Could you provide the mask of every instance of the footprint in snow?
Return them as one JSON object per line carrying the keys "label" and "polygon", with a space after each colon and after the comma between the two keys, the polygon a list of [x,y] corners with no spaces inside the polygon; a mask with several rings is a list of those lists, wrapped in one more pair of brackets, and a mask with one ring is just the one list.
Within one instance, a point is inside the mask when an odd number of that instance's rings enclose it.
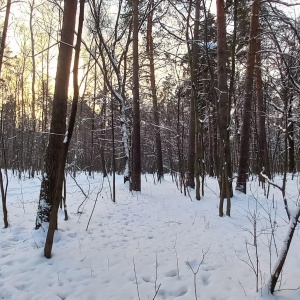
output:
{"label": "footprint in snow", "polygon": [[201,277],[203,285],[205,286],[209,285],[209,284],[212,280],[209,274],[203,274]]}
{"label": "footprint in snow", "polygon": [[179,297],[184,296],[188,291],[188,287],[186,286],[182,286],[178,288],[171,292],[171,295],[176,298]]}
{"label": "footprint in snow", "polygon": [[170,271],[166,272],[165,276],[168,277],[173,277],[177,276],[177,270],[175,269],[171,269],[173,270],[168,270]]}
{"label": "footprint in snow", "polygon": [[143,281],[147,283],[154,283],[155,282],[154,278],[150,276],[145,275],[143,276],[142,277]]}

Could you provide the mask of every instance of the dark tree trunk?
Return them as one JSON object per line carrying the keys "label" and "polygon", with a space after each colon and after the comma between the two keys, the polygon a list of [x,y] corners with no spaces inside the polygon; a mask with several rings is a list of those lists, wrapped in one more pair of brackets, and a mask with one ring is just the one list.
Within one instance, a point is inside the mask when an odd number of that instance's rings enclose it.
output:
{"label": "dark tree trunk", "polygon": [[236,189],[246,194],[246,182],[248,177],[249,167],[249,159],[250,137],[250,132],[251,114],[252,108],[253,86],[253,81],[255,65],[255,58],[257,47],[257,42],[256,42],[259,24],[259,20],[260,0],[254,0],[252,4],[251,15],[250,33],[249,52],[248,50],[247,64],[245,82],[244,102],[243,113],[243,123],[241,131],[241,139],[239,159],[238,174]]}
{"label": "dark tree trunk", "polygon": [[9,17],[10,16],[11,0],[7,0],[6,8],[5,19],[2,31],[1,41],[0,48],[0,76],[1,74],[2,66],[3,62],[4,52],[6,44],[6,39],[8,27]]}
{"label": "dark tree trunk", "polygon": [[36,71],[35,50],[35,42],[33,29],[33,25],[34,9],[35,1],[33,0],[31,4],[30,5],[30,33],[31,45],[32,67],[32,80],[31,85],[32,101],[31,105],[32,119],[32,128],[31,141],[30,150],[31,148],[29,162],[32,165],[30,166],[31,172],[31,177],[34,177],[36,168],[37,158],[36,148],[37,148],[35,141],[36,123],[36,115],[35,111],[36,101],[35,89],[36,79]]}
{"label": "dark tree trunk", "polygon": [[132,144],[132,163],[131,186],[131,190],[136,191],[141,191],[141,161],[140,138],[140,109],[139,86],[139,57],[138,59],[139,51],[138,47],[139,17],[138,7],[139,1],[137,0],[132,0],[133,12],[133,121]]}
{"label": "dark tree trunk", "polygon": [[[0,136],[1,142],[1,158],[2,160],[0,164],[0,186],[2,202],[2,206],[4,223],[4,227],[7,228],[9,224],[8,221],[8,215],[7,210],[6,201],[8,182],[7,165],[5,147],[3,133],[4,132],[1,132],[1,137]],[[11,0],[7,0],[7,4],[6,9],[4,25],[3,27],[0,47],[0,80],[1,78],[1,73],[3,61],[5,45],[6,43],[6,38],[7,34],[9,17],[10,13],[11,4]],[[0,125],[1,131],[2,131],[3,126],[2,121],[3,123],[3,114],[2,116],[3,111],[1,111],[1,121]],[[2,166],[4,169],[5,177],[5,181],[3,178],[2,169],[1,171]],[[3,105],[2,108],[3,110]]]}
{"label": "dark tree trunk", "polygon": [[63,145],[63,142],[66,131],[66,119],[67,107],[68,89],[72,56],[73,44],[75,29],[74,31],[75,25],[77,5],[77,1],[69,0],[64,0],[64,12],[58,60],[53,103],[51,127],[50,128],[49,142],[47,147],[45,159],[43,176],[41,186],[37,216],[36,221],[36,226],[37,230],[41,226],[43,222],[49,222],[52,203],[55,196],[56,184],[59,168],[59,159]]}
{"label": "dark tree trunk", "polygon": [[294,131],[294,122],[292,119],[292,103],[289,104],[288,113],[288,124],[287,128],[288,140],[288,149],[289,155],[288,169],[290,173],[294,173],[296,172],[295,153]]}
{"label": "dark tree trunk", "polygon": [[269,285],[269,289],[272,295],[274,293],[276,285],[287,257],[291,242],[300,216],[300,208],[298,207],[293,217],[291,217],[289,224],[288,233],[283,243],[282,249],[279,253],[281,254],[278,258],[274,268],[273,268]]}
{"label": "dark tree trunk", "polygon": [[[263,87],[261,67],[261,57],[260,53],[261,47],[261,39],[259,36],[257,39],[256,68],[256,96],[257,100],[258,122],[258,130],[259,162],[259,175],[264,169],[264,173],[270,178],[270,169],[268,149],[268,145],[266,135],[266,105],[263,93]],[[265,182],[264,177],[260,176],[260,181]]]}
{"label": "dark tree trunk", "polygon": [[224,6],[224,0],[217,0],[217,50],[218,87],[218,123],[220,139],[220,144],[219,155],[220,161],[219,170],[220,196],[219,215],[223,217],[223,206],[224,198],[227,197],[227,204],[226,215],[230,216],[230,212],[231,204],[230,200],[231,196],[231,178],[230,180],[231,172],[231,157],[229,145],[229,135],[230,113],[230,103],[228,95],[227,76],[226,64],[227,60],[226,28],[226,24]]}
{"label": "dark tree trunk", "polygon": [[192,48],[192,63],[191,67],[192,89],[192,95],[194,108],[190,111],[194,113],[194,125],[195,127],[194,132],[195,136],[194,140],[195,146],[194,153],[194,166],[196,181],[196,185],[195,194],[197,200],[200,200],[201,197],[200,192],[200,176],[201,170],[200,163],[202,166],[201,152],[203,149],[203,143],[199,143],[202,141],[202,131],[200,134],[200,125],[198,120],[199,114],[198,107],[203,107],[199,96],[200,92],[200,80],[199,76],[200,64],[199,56],[200,58],[199,47],[199,43],[200,13],[200,0],[195,1],[195,15],[194,34]]}
{"label": "dark tree trunk", "polygon": [[115,202],[116,200],[116,195],[115,180],[116,166],[115,143],[115,139],[114,120],[114,109],[113,96],[111,99],[111,127],[112,145],[112,164],[113,182],[112,197],[112,201]]}
{"label": "dark tree trunk", "polygon": [[[68,130],[65,136],[65,139],[61,145],[61,151],[58,162],[58,169],[55,187],[53,194],[54,196],[51,209],[51,213],[48,232],[44,249],[44,254],[46,258],[51,258],[51,254],[52,250],[54,234],[57,227],[57,217],[59,205],[60,201],[61,203],[65,167],[65,163],[67,158],[68,150],[72,136],[75,123],[79,95],[78,76],[79,56],[80,52],[81,40],[84,17],[84,8],[85,0],[80,0],[80,6],[79,21],[77,35],[77,39],[75,49],[75,54],[73,74],[74,95],[73,98],[70,118],[69,123]],[[68,7],[71,10],[67,10],[68,14],[71,14],[76,16],[77,2],[72,0],[74,6]],[[75,20],[74,18],[73,28],[71,27],[68,29],[72,29],[68,34],[74,33],[75,24]],[[66,6],[64,11],[66,14]]]}
{"label": "dark tree trunk", "polygon": [[[192,91],[190,101],[190,110],[188,144],[187,170],[186,184],[188,187],[195,188],[195,149],[196,141],[195,137],[196,131],[196,112],[195,108],[197,95],[198,91],[197,87],[198,87],[196,80],[197,76],[198,64],[199,60],[198,59],[198,52],[197,54],[198,47],[195,41],[197,34],[199,37],[199,16],[195,15],[194,36],[192,42],[192,49],[190,49],[189,42],[189,36],[187,32],[186,37],[188,44],[188,50],[190,67],[191,75],[191,79]],[[189,8],[188,23],[190,18],[192,5],[192,1],[190,1]],[[186,27],[189,28],[189,22]],[[198,9],[195,14],[199,13]],[[197,0],[197,4],[199,1]]]}
{"label": "dark tree trunk", "polygon": [[156,154],[157,172],[158,181],[160,181],[164,174],[163,171],[163,165],[162,150],[160,130],[160,124],[159,117],[158,104],[156,88],[155,74],[154,57],[154,50],[152,30],[153,24],[154,2],[154,0],[151,0],[149,9],[150,11],[148,16],[147,41],[148,51],[150,66],[150,75],[151,91],[153,106],[153,114],[155,129]]}
{"label": "dark tree trunk", "polygon": [[[91,138],[90,155],[89,172],[89,176],[93,175],[92,174],[94,162],[94,141],[95,123],[95,111],[97,92],[97,66],[95,63],[94,74],[94,85],[93,98],[92,111],[91,130]],[[102,144],[102,141],[101,142]]]}
{"label": "dark tree trunk", "polygon": [[[1,152],[0,156],[1,160],[0,165],[0,188],[2,203],[2,210],[3,214],[4,228],[7,228],[9,225],[8,221],[7,200],[8,177],[7,167],[7,163],[6,152],[3,133],[2,131],[3,125],[3,105],[2,107],[0,119],[1,132],[0,133],[0,142]],[[4,173],[5,179],[3,176],[2,171],[2,167],[4,169]]]}
{"label": "dark tree trunk", "polygon": [[100,127],[101,131],[100,136],[101,140],[100,153],[101,165],[103,176],[103,177],[107,177],[107,171],[105,157],[105,146],[106,128],[106,94],[107,92],[105,82],[104,84],[105,87],[104,92],[104,101],[101,108],[101,114],[100,112],[101,120]]}

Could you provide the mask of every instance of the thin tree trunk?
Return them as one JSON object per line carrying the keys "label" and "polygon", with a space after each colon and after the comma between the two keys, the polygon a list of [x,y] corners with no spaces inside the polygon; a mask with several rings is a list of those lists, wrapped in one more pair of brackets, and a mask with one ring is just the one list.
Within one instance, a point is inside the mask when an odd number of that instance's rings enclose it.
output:
{"label": "thin tree trunk", "polygon": [[93,100],[92,111],[91,130],[91,140],[90,155],[89,172],[89,176],[93,175],[92,174],[94,161],[94,140],[95,122],[95,112],[96,100],[97,92],[96,94],[97,88],[97,66],[95,63],[94,76],[94,87]]}
{"label": "thin tree trunk", "polygon": [[[57,216],[59,205],[61,199],[64,176],[65,164],[67,157],[68,151],[74,128],[75,124],[79,93],[78,77],[79,59],[82,32],[84,17],[84,8],[85,0],[80,0],[80,8],[78,28],[77,35],[77,39],[75,49],[75,53],[73,75],[74,94],[72,104],[71,112],[68,129],[66,133],[65,138],[61,146],[61,153],[59,157],[58,166],[57,178],[55,186],[54,195],[52,206],[50,219],[48,232],[44,249],[44,254],[46,258],[51,258],[51,254],[52,250],[54,234],[57,227]],[[75,5],[67,8],[71,9],[67,12],[76,17],[77,1],[75,2],[72,0]],[[74,32],[75,25],[74,21],[73,27],[68,28],[72,31],[68,33]],[[66,13],[66,6],[65,11]]]}
{"label": "thin tree trunk", "polygon": [[141,191],[141,161],[140,138],[140,109],[139,86],[139,57],[138,59],[139,51],[138,39],[139,25],[139,15],[138,8],[139,0],[132,0],[133,12],[133,121],[132,144],[132,163],[131,186],[131,190],[136,191]]}
{"label": "thin tree trunk", "polygon": [[280,255],[277,260],[271,274],[271,278],[269,284],[269,289],[272,295],[274,293],[275,289],[275,287],[279,278],[286,259],[287,257],[291,242],[300,216],[300,207],[298,207],[293,216],[291,216],[289,224],[288,232],[284,241],[283,240],[283,245],[281,251],[280,250]]}
{"label": "thin tree trunk", "polygon": [[[199,56],[200,58],[199,47],[199,43],[200,13],[200,0],[196,0],[195,5],[195,15],[194,34],[192,48],[192,63],[191,67],[192,89],[192,95],[194,108],[190,111],[194,113],[194,135],[195,133],[194,142],[194,167],[195,171],[196,183],[195,196],[198,201],[201,197],[200,192],[200,178],[202,161],[201,156],[201,151],[203,151],[203,144],[199,145],[201,139],[202,142],[202,137],[200,137],[200,126],[198,118],[199,116],[199,112],[198,108],[200,105],[200,92],[199,75],[200,63]],[[202,108],[202,102],[201,105]]]}
{"label": "thin tree trunk", "polygon": [[[1,133],[1,154],[3,162],[1,162],[0,167],[0,184],[2,203],[3,217],[4,223],[4,227],[7,228],[9,224],[8,223],[8,216],[6,204],[6,201],[8,182],[7,165],[5,147],[3,133],[3,114],[2,116],[3,111],[1,111],[1,120],[0,124],[1,128],[0,127]],[[11,0],[7,0],[5,19],[3,28],[2,33],[0,48],[0,78],[1,80],[1,75],[4,53],[4,52],[6,44],[6,38],[7,34],[9,17],[10,13],[11,4]],[[2,172],[1,168],[3,164],[4,168],[5,177],[5,181],[4,181]],[[3,110],[3,106],[2,104],[2,108]]]}
{"label": "thin tree trunk", "polygon": [[107,91],[105,81],[104,84],[104,101],[101,108],[101,112],[100,114],[101,120],[100,127],[101,131],[100,136],[101,140],[100,153],[101,165],[103,176],[104,177],[108,176],[107,175],[106,163],[105,158],[105,146],[106,128],[106,95]]}
{"label": "thin tree trunk", "polygon": [[30,36],[31,40],[32,72],[31,92],[32,94],[32,101],[31,105],[32,113],[31,118],[32,116],[32,130],[31,143],[30,148],[31,148],[29,161],[31,164],[31,177],[34,177],[35,173],[37,158],[36,160],[37,153],[36,155],[36,150],[37,146],[35,144],[36,121],[36,119],[35,109],[36,103],[35,87],[36,77],[36,72],[35,51],[35,44],[33,26],[33,20],[34,10],[35,0],[33,0],[31,4],[30,5]]}
{"label": "thin tree trunk", "polygon": [[113,96],[111,99],[111,126],[112,144],[112,164],[113,182],[112,200],[114,203],[116,200],[116,194],[115,181],[116,165],[115,148],[115,138],[114,121],[114,109]]}
{"label": "thin tree trunk", "polygon": [[6,39],[8,27],[9,17],[10,16],[11,0],[7,0],[6,9],[4,25],[2,30],[2,34],[0,48],[0,75],[1,77],[2,66],[3,62],[4,52],[6,44]]}
{"label": "thin tree trunk", "polygon": [[250,138],[250,129],[251,118],[253,90],[253,81],[255,65],[255,57],[257,50],[257,42],[256,42],[259,24],[259,20],[260,0],[254,0],[252,4],[251,14],[250,35],[249,49],[248,53],[246,73],[245,84],[244,100],[243,115],[243,123],[241,131],[241,139],[239,161],[238,172],[238,176],[237,180],[236,189],[246,194],[246,182],[248,177],[249,167],[249,160]]}
{"label": "thin tree trunk", "polygon": [[[0,173],[0,187],[2,202],[3,219],[4,223],[4,228],[6,228],[9,226],[8,219],[7,204],[6,206],[7,198],[8,179],[7,166],[7,162],[5,146],[3,132],[3,125],[4,127],[3,120],[3,104],[2,106],[0,124],[0,130],[1,128],[0,137],[1,152]],[[3,177],[2,169],[3,167],[4,171],[5,179]]]}
{"label": "thin tree trunk", "polygon": [[288,140],[288,148],[289,156],[288,169],[290,173],[294,173],[296,172],[295,153],[294,131],[294,122],[292,116],[292,101],[290,101],[288,111],[288,120],[289,120],[287,128]]}
{"label": "thin tree trunk", "polygon": [[[190,49],[189,42],[189,37],[188,33],[189,27],[189,22],[191,15],[192,4],[192,0],[190,0],[187,20],[188,20],[186,37],[188,44],[188,51],[190,67],[191,75],[191,79],[192,91],[190,101],[190,109],[188,143],[187,171],[186,185],[191,188],[195,188],[195,146],[196,141],[195,139],[196,121],[195,102],[197,97],[196,94],[198,91],[197,87],[195,86],[196,80],[195,76],[197,73],[198,64],[196,60],[198,59],[197,50],[197,46],[195,41],[196,37],[195,37],[197,29],[199,33],[199,15],[198,18],[195,14],[194,36],[194,40],[192,42],[192,49]],[[199,1],[197,0],[197,4]]]}
{"label": "thin tree trunk", "polygon": [[64,13],[63,22],[57,67],[53,106],[49,140],[46,152],[44,169],[40,193],[36,224],[37,229],[41,226],[43,222],[49,222],[51,208],[52,202],[55,198],[56,185],[59,167],[59,159],[66,130],[66,122],[67,104],[69,80],[73,46],[75,22],[76,18],[77,2],[72,0],[64,0]]}
{"label": "thin tree trunk", "polygon": [[153,106],[153,114],[155,129],[156,154],[157,174],[158,179],[159,183],[163,175],[163,165],[162,150],[160,130],[160,124],[159,117],[158,104],[156,88],[155,74],[154,57],[154,50],[152,30],[153,24],[154,4],[154,0],[151,0],[149,9],[150,9],[149,16],[148,14],[147,37],[148,53],[150,65],[150,75],[151,91]]}

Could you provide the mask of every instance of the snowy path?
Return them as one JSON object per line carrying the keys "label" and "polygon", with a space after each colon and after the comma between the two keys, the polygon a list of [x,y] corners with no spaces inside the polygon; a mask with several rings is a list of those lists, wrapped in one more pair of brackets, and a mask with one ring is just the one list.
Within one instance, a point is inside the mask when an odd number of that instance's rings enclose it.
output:
{"label": "snowy path", "polygon": [[[100,176],[95,179],[88,179],[83,173],[78,179],[85,192],[90,194],[81,215],[77,215],[77,209],[84,197],[72,180],[68,177],[68,209],[70,218],[68,222],[63,221],[63,212],[60,211],[59,230],[56,234],[52,260],[43,257],[43,245],[46,232],[33,230],[40,182],[38,179],[21,181],[13,178],[11,183],[8,208],[11,227],[7,229],[1,229],[0,276],[0,299],[33,299],[106,300],[110,299],[121,300],[139,299],[137,289],[141,300],[153,299],[156,287],[160,286],[156,299],[167,299],[190,300],[195,299],[194,276],[187,262],[195,271],[202,259],[203,251],[207,252],[196,276],[197,298],[203,300],[260,299],[255,292],[255,274],[242,259],[247,260],[245,242],[246,238],[251,242],[251,223],[247,217],[255,205],[249,197],[239,195],[234,197],[232,203],[232,217],[218,218],[217,213],[218,198],[210,190],[217,192],[218,188],[215,180],[209,179],[206,197],[199,202],[191,200],[180,193],[172,182],[166,180],[160,185],[154,185],[148,175],[148,183],[143,179],[142,193],[130,193],[122,183],[122,177],[118,178],[117,203],[111,203],[109,188],[106,180],[100,194],[88,230],[86,228],[102,180]],[[299,239],[297,235],[292,243],[291,254],[288,260],[283,280],[284,287],[298,287],[300,283],[297,278],[300,270],[299,249]],[[259,251],[260,267],[263,283],[268,280],[269,270],[269,255],[266,235],[262,234],[259,238]],[[279,237],[277,241],[280,247],[280,238],[285,233],[283,205],[278,201],[277,219],[278,225],[277,233]],[[300,299],[300,291],[282,291],[273,299]],[[260,225],[263,229],[269,227],[263,215],[264,210],[260,209]],[[253,249],[249,245],[250,255],[254,260]]]}

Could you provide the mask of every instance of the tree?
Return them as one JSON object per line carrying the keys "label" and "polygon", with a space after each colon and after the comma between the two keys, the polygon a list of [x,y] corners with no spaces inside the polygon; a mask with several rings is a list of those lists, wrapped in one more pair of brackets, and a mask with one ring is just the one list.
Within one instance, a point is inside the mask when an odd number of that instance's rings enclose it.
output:
{"label": "tree", "polygon": [[150,11],[148,15],[147,34],[147,47],[150,66],[150,77],[151,91],[153,106],[153,115],[155,130],[156,153],[157,175],[158,181],[160,181],[164,174],[163,169],[162,148],[161,141],[160,126],[158,106],[157,91],[155,76],[154,54],[153,33],[152,35],[153,23],[153,16],[155,7],[154,6],[154,0],[150,0],[150,8],[149,6]]}
{"label": "tree", "polygon": [[223,206],[224,198],[227,197],[227,204],[226,215],[230,216],[231,202],[231,181],[230,174],[232,170],[228,171],[228,166],[231,166],[231,158],[230,154],[229,141],[230,108],[230,103],[228,93],[226,63],[227,59],[226,30],[226,25],[224,5],[224,0],[217,0],[217,33],[218,31],[217,40],[217,58],[218,80],[218,123],[220,139],[220,166],[219,177],[220,193],[219,216],[223,216]]}
{"label": "tree", "polygon": [[98,67],[100,68],[104,81],[104,89],[108,89],[110,92],[112,97],[118,101],[119,105],[119,116],[125,160],[124,175],[124,182],[129,181],[130,173],[129,161],[130,157],[130,136],[128,110],[128,100],[126,82],[127,84],[128,70],[128,53],[130,44],[132,40],[132,15],[128,19],[128,14],[122,12],[124,1],[118,1],[118,8],[113,29],[106,24],[113,21],[105,14],[105,3],[102,1],[93,0],[89,2],[91,14],[91,19],[89,27],[90,32],[94,35],[96,46],[97,46],[94,54],[84,42],[86,50],[90,53]]}
{"label": "tree", "polygon": [[32,68],[32,74],[31,91],[32,101],[31,105],[32,119],[32,129],[31,146],[30,144],[31,151],[30,151],[32,155],[31,158],[31,177],[34,177],[35,173],[36,165],[36,147],[35,143],[36,123],[36,107],[35,109],[36,103],[36,91],[35,87],[36,83],[36,66],[35,49],[34,28],[33,19],[35,4],[35,0],[31,0],[33,2],[29,3],[30,9],[30,17],[29,24],[30,32],[31,46]]}
{"label": "tree", "polygon": [[[57,228],[57,216],[59,205],[62,199],[61,199],[64,177],[65,165],[67,157],[68,151],[74,128],[76,117],[77,108],[79,95],[78,72],[79,64],[79,59],[81,44],[81,39],[83,26],[84,16],[84,10],[85,0],[80,0],[80,7],[78,28],[77,35],[77,39],[75,49],[75,53],[73,75],[73,92],[74,92],[70,117],[68,129],[65,135],[65,137],[62,145],[58,163],[58,171],[56,180],[55,184],[54,197],[52,204],[51,214],[48,232],[44,249],[44,254],[46,258],[50,258],[52,250],[54,233]],[[76,6],[73,11],[76,16]]]}
{"label": "tree", "polygon": [[52,204],[55,198],[56,184],[56,179],[59,169],[59,158],[61,154],[64,139],[66,131],[66,118],[69,80],[70,74],[70,69],[72,58],[73,43],[74,37],[77,5],[77,1],[69,0],[64,0],[64,6],[63,21],[61,35],[61,41],[59,50],[59,54],[57,62],[57,66],[53,104],[51,125],[48,145],[46,151],[43,175],[42,179],[36,223],[36,230],[45,222],[49,222]]}
{"label": "tree", "polygon": [[[186,34],[190,67],[191,77],[192,93],[190,103],[190,109],[189,132],[189,141],[187,163],[187,183],[186,183],[188,187],[195,188],[195,179],[194,181],[195,173],[195,161],[196,139],[196,108],[199,90],[199,78],[198,74],[199,64],[199,48],[198,44],[199,38],[200,1],[198,0],[196,2],[195,18],[194,31],[194,35],[192,39],[192,45],[190,48],[189,41],[189,37],[188,32],[189,28],[189,24],[187,25]],[[187,20],[190,21],[191,16],[192,4],[192,0],[189,4],[188,16]]]}
{"label": "tree", "polygon": [[141,161],[140,138],[140,107],[139,84],[139,44],[138,46],[139,40],[138,36],[139,30],[139,7],[138,9],[139,0],[132,0],[133,14],[133,118],[132,147],[132,162],[131,185],[131,190],[136,191],[141,191]]}
{"label": "tree", "polygon": [[236,189],[246,194],[246,182],[248,177],[249,167],[249,160],[250,138],[250,127],[252,106],[253,90],[253,82],[255,66],[255,57],[257,50],[257,39],[259,24],[259,20],[260,0],[254,0],[252,4],[251,14],[250,35],[249,48],[248,53],[245,80],[244,103],[243,112],[243,123],[241,131],[241,137],[240,150],[238,172],[238,176],[237,180]]}
{"label": "tree", "polygon": [[[259,173],[263,172],[270,178],[270,174],[269,153],[266,133],[266,103],[264,97],[263,87],[262,72],[261,67],[262,69],[261,54],[260,55],[261,47],[261,38],[260,35],[257,39],[257,52],[255,57],[256,67],[255,71],[256,89],[257,108],[258,114],[258,136],[259,158]],[[263,182],[265,181],[263,176],[260,175],[259,179]]]}
{"label": "tree", "polygon": [[[0,127],[1,133],[1,153],[0,176],[0,186],[2,202],[2,206],[4,223],[4,227],[7,228],[9,224],[8,223],[8,216],[6,202],[7,190],[8,186],[8,182],[7,165],[5,147],[3,133],[3,106],[2,106]],[[0,80],[2,79],[1,74],[3,62],[4,52],[6,43],[6,39],[8,27],[9,17],[10,16],[11,0],[7,0],[5,19],[1,38],[0,51]],[[4,180],[2,171],[2,167],[4,167],[5,178],[5,182]]]}

